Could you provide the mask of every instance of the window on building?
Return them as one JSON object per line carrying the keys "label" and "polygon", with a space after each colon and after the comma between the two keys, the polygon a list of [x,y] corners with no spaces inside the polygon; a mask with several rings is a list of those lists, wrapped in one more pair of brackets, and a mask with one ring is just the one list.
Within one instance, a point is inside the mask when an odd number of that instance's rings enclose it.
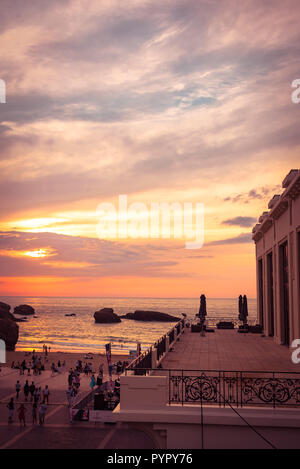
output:
{"label": "window on building", "polygon": [[269,253],[267,257],[267,265],[268,287],[268,305],[269,327],[269,336],[273,337],[274,335],[274,291],[273,270],[273,254]]}
{"label": "window on building", "polygon": [[280,265],[279,263],[280,271],[280,301],[281,313],[282,335],[282,340],[285,345],[289,345],[290,339],[289,313],[289,290],[288,253],[288,243],[286,242],[281,245],[279,250],[280,256]]}
{"label": "window on building", "polygon": [[261,258],[258,262],[258,286],[259,292],[258,290],[259,300],[259,322],[263,327],[264,325],[264,309],[263,305],[264,301],[263,292],[263,262]]}

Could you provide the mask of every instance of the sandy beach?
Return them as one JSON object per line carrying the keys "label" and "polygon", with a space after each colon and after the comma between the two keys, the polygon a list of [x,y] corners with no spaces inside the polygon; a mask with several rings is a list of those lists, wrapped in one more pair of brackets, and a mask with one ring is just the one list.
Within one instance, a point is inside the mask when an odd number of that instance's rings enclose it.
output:
{"label": "sandy beach", "polygon": [[[60,360],[61,362],[66,361],[66,369],[74,368],[77,360],[82,360],[83,364],[87,362],[88,363],[92,363],[93,367],[93,371],[98,371],[100,364],[103,364],[105,369],[107,366],[107,360],[105,354],[92,354],[86,355],[85,353],[55,352],[49,351],[47,358],[44,353],[40,352],[35,352],[40,358],[41,356],[46,369],[50,369],[52,363],[58,364],[56,363]],[[6,363],[0,365],[3,367],[11,367],[13,360],[16,365],[19,361],[21,363],[24,359],[27,361],[31,361],[32,353],[23,351],[14,351],[12,352],[6,352]],[[116,363],[118,361],[128,361],[128,355],[112,354],[112,363]],[[88,356],[90,358],[84,358]]]}

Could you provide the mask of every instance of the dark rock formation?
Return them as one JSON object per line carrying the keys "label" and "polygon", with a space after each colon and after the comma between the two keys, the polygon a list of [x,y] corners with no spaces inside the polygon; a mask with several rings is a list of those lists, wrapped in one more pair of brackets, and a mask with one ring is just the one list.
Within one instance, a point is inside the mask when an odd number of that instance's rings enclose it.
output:
{"label": "dark rock formation", "polygon": [[125,319],[134,319],[134,313],[127,313],[127,314],[120,316],[120,318]]}
{"label": "dark rock formation", "polygon": [[19,332],[19,327],[14,321],[7,319],[0,319],[0,339],[4,340],[4,341],[6,345],[6,350],[9,351],[13,351],[18,340]]}
{"label": "dark rock formation", "polygon": [[14,308],[14,314],[25,315],[25,316],[30,315],[34,315],[35,313],[35,312],[34,308],[28,305],[21,305]]}
{"label": "dark rock formation", "polygon": [[119,316],[114,313],[112,308],[104,308],[100,310],[95,312],[94,314],[95,322],[98,323],[117,323],[121,322],[121,320]]}
{"label": "dark rock formation", "polygon": [[8,319],[13,321],[14,320],[14,316],[10,313],[10,306],[7,304],[0,302],[0,319]]}
{"label": "dark rock formation", "polygon": [[1,302],[0,303],[0,311],[1,309],[3,310],[7,310],[5,311],[10,312],[11,307],[9,307],[11,306],[5,303]]}
{"label": "dark rock formation", "polygon": [[171,322],[178,322],[181,318],[176,317],[168,314],[156,311],[150,311],[136,310],[133,314],[133,319],[139,321],[150,321]]}

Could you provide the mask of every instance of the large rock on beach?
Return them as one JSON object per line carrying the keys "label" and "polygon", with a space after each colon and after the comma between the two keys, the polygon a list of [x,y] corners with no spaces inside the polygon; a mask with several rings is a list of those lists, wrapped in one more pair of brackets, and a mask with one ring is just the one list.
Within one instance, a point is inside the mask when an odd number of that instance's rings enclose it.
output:
{"label": "large rock on beach", "polygon": [[170,322],[178,322],[181,318],[170,315],[169,314],[156,311],[152,311],[136,310],[133,314],[133,319],[137,321],[149,321]]}
{"label": "large rock on beach", "polygon": [[10,313],[10,305],[9,305],[5,303],[0,302],[0,319],[4,319],[6,320],[8,319],[13,321],[14,320],[14,316]]}
{"label": "large rock on beach", "polygon": [[9,307],[11,306],[5,303],[1,302],[0,303],[0,311],[1,309],[6,311],[9,312],[10,312],[11,307]]}
{"label": "large rock on beach", "polygon": [[0,319],[0,339],[5,341],[6,346],[6,350],[9,351],[14,351],[16,343],[17,343],[19,335],[19,327],[14,321],[7,319]]}
{"label": "large rock on beach", "polygon": [[32,315],[36,314],[34,308],[28,305],[20,305],[14,308],[14,314],[17,314],[25,316]]}
{"label": "large rock on beach", "polygon": [[95,312],[94,314],[95,322],[98,323],[117,323],[121,322],[121,320],[119,316],[114,313],[112,308],[104,308],[100,310]]}

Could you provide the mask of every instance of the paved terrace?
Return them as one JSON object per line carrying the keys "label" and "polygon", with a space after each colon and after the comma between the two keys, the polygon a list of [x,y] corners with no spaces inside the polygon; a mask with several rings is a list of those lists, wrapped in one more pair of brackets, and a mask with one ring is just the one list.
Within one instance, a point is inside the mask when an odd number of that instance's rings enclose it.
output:
{"label": "paved terrace", "polygon": [[300,372],[300,364],[297,365],[292,363],[291,356],[293,350],[275,343],[272,338],[250,333],[246,334],[238,333],[237,330],[217,330],[213,333],[208,333],[203,337],[198,333],[191,333],[191,329],[187,328],[179,341],[175,343],[173,352],[169,352],[163,361],[162,365],[164,369],[202,370],[253,371],[277,371]]}
{"label": "paved terrace", "polygon": [[[153,448],[153,443],[143,431],[128,429],[126,425],[116,424],[106,424],[104,419],[103,423],[92,424],[88,422],[70,422],[70,415],[66,398],[67,380],[68,372],[51,376],[51,371],[44,371],[41,376],[35,376],[19,375],[19,371],[4,367],[0,373],[0,449],[61,449],[95,449],[99,448],[112,449]],[[23,386],[27,378],[30,384],[32,380],[43,388],[47,384],[50,390],[50,403],[48,407],[44,426],[32,425],[31,414],[33,405],[29,402],[24,402]],[[19,401],[15,402],[15,416],[13,424],[8,424],[8,410],[6,406],[10,398],[15,396],[15,384],[18,379],[22,386]],[[21,429],[17,417],[17,409],[22,401],[27,409],[26,416],[27,427]],[[90,379],[82,376],[80,390],[83,394],[89,390]],[[111,411],[104,411],[111,416]],[[103,379],[108,379],[106,374]]]}

